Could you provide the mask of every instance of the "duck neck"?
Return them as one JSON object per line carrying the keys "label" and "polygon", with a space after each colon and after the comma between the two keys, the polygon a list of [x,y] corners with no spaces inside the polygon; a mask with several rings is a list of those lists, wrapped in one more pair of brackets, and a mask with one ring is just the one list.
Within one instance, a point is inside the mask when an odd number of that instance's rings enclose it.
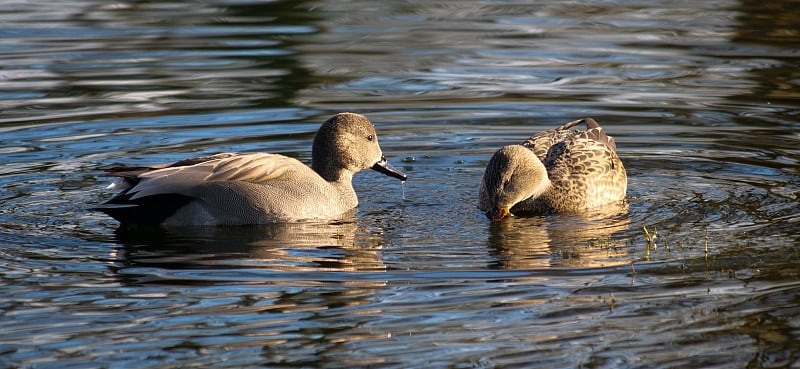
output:
{"label": "duck neck", "polygon": [[530,198],[537,198],[541,196],[547,192],[550,188],[552,186],[552,182],[549,178],[549,173],[544,165],[541,160],[538,159],[538,157],[533,156],[531,165],[535,166],[537,172],[541,173],[538,177],[540,178],[533,190]]}
{"label": "duck neck", "polygon": [[344,173],[343,167],[339,161],[336,150],[334,150],[335,144],[333,143],[335,136],[326,129],[321,128],[319,132],[315,135],[312,147],[312,153],[311,168],[328,182],[336,182],[349,181],[353,174]]}
{"label": "duck neck", "polygon": [[344,204],[351,208],[358,206],[358,198],[352,184],[352,178],[353,174],[347,171],[341,171],[341,172],[337,180],[328,180],[328,182],[334,190],[334,191],[338,193]]}
{"label": "duck neck", "polygon": [[337,189],[341,193],[352,193],[353,197],[355,197],[355,193],[352,187],[352,181],[353,173],[347,170],[340,168],[336,164],[332,164],[329,160],[320,159],[315,153],[312,157],[311,168],[325,180]]}
{"label": "duck neck", "polygon": [[322,159],[315,152],[312,156],[311,168],[324,179],[329,182],[333,182],[350,183],[352,179],[352,174],[348,171],[338,167],[337,163],[332,162],[326,158]]}
{"label": "duck neck", "polygon": [[541,196],[547,192],[550,187],[551,187],[552,183],[546,175],[538,184],[534,189],[534,190],[530,198],[537,198]]}
{"label": "duck neck", "polygon": [[336,173],[323,166],[316,165],[316,161],[312,161],[312,166],[311,164],[312,169],[324,179],[328,182],[333,182],[337,181],[338,177]]}
{"label": "duck neck", "polygon": [[345,159],[341,157],[341,153],[333,148],[337,146],[335,142],[335,137],[328,128],[323,127],[316,135],[312,146],[312,153],[311,168],[326,181],[330,184],[333,190],[337,192],[349,206],[355,207],[358,202],[355,191],[352,186],[352,179],[354,172],[348,169]]}

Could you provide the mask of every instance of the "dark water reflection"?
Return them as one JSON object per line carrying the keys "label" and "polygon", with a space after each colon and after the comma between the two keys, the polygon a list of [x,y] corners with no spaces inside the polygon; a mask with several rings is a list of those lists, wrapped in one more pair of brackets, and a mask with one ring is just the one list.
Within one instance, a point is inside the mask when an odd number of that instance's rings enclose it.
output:
{"label": "dark water reflection", "polygon": [[[11,1],[0,5],[0,339],[0,367],[441,367],[794,367],[800,365],[798,257],[800,206],[798,8],[793,1],[541,2],[330,2],[308,1],[106,2],[65,0],[38,4]],[[336,222],[246,227],[118,230],[113,221],[85,209],[110,197],[101,169],[116,164],[153,164],[223,151],[269,151],[309,160],[310,141],[321,121],[337,111],[358,111],[375,121],[386,156],[411,176],[405,186],[371,172],[355,176],[361,206]],[[490,224],[475,207],[478,182],[491,152],[536,132],[584,116],[596,117],[616,139],[630,178],[627,207],[600,214],[516,218]],[[657,234],[654,244],[646,242],[643,227]]]}
{"label": "dark water reflection", "polygon": [[172,229],[132,227],[118,229],[116,234],[119,242],[125,246],[125,262],[127,267],[145,267],[154,266],[179,269],[217,267],[250,267],[299,272],[308,271],[382,271],[386,269],[379,254],[383,240],[377,231],[359,230],[355,219],[331,223],[274,224],[234,227],[216,227],[212,228],[194,227]]}

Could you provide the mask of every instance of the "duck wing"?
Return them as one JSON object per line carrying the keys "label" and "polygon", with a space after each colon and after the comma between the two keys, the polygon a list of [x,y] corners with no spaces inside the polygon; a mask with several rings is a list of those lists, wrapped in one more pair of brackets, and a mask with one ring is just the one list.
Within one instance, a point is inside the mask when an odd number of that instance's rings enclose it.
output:
{"label": "duck wing", "polygon": [[140,167],[115,167],[108,170],[106,175],[120,177],[121,181],[111,186],[122,191],[105,203],[94,208],[107,214],[123,223],[152,224],[159,224],[180,208],[202,195],[202,185],[209,182],[222,181],[238,181],[265,185],[277,180],[293,180],[301,177],[298,172],[313,171],[307,166],[295,159],[278,154],[256,153],[248,154],[223,153],[210,156],[187,159],[175,163]]}
{"label": "duck wing", "polygon": [[[146,173],[156,171],[162,169],[189,166],[231,157],[241,155],[237,153],[221,153],[209,156],[199,157],[186,159],[170,164],[158,164],[147,166],[117,166],[105,169],[104,176],[117,177],[121,179],[123,184],[128,185],[127,188],[135,186],[140,180],[140,176]],[[116,183],[109,187],[113,189],[120,187],[120,183]]]}
{"label": "duck wing", "polygon": [[[606,134],[598,122],[591,118],[586,118],[567,123],[557,128],[536,134],[522,143],[537,155],[547,169],[553,187],[549,193],[551,206],[560,211],[581,208],[587,208],[623,199],[627,185],[627,179],[624,167],[616,152],[616,145],[614,139]],[[584,123],[587,130],[576,130],[570,129]]]}
{"label": "duck wing", "polygon": [[[607,135],[602,127],[594,118],[584,118],[569,122],[557,128],[544,131],[535,134],[522,143],[522,145],[532,150],[537,157],[544,162],[550,151],[553,146],[560,142],[565,142],[579,139],[583,139],[597,142],[610,148],[612,152],[616,152],[616,146],[614,138]],[[586,124],[586,130],[573,130],[572,128],[581,124]]]}

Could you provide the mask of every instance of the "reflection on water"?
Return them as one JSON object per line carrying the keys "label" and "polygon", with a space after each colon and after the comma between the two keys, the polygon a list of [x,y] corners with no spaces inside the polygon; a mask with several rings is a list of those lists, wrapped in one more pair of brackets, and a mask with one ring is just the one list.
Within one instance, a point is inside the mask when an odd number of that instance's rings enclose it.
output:
{"label": "reflection on water", "polygon": [[[800,338],[797,327],[800,173],[797,3],[790,1],[725,0],[680,2],[542,2],[206,1],[202,2],[60,0],[41,2],[7,1],[0,5],[0,298],[0,367],[71,367],[423,367],[795,367],[800,365]],[[385,154],[411,176],[404,191],[391,179],[364,173],[353,178],[361,202],[357,211],[339,222],[247,227],[116,230],[117,223],[85,209],[108,198],[100,169],[113,165],[153,164],[224,151],[282,153],[308,162],[310,141],[323,119],[338,111],[364,112],[376,125]],[[479,182],[491,153],[549,127],[586,116],[596,117],[615,138],[629,176],[628,207],[612,214],[518,217],[492,224],[475,207]],[[642,229],[658,230],[657,247],[647,247]]]}
{"label": "reflection on water", "polygon": [[308,223],[274,224],[228,227],[181,227],[171,228],[141,227],[121,228],[117,230],[117,238],[126,248],[125,263],[132,267],[155,266],[174,268],[231,267],[250,267],[281,271],[381,271],[386,269],[379,256],[383,241],[380,236],[363,229],[359,230],[355,218],[331,223]]}
{"label": "reflection on water", "polygon": [[[590,268],[609,267],[630,263],[626,241],[613,238],[628,231],[630,224],[627,203],[617,206],[607,206],[590,212],[544,217],[511,217],[506,221],[492,222],[489,226],[488,245],[497,253],[500,267],[513,270],[545,268],[552,265]],[[559,259],[554,263],[554,257]]]}

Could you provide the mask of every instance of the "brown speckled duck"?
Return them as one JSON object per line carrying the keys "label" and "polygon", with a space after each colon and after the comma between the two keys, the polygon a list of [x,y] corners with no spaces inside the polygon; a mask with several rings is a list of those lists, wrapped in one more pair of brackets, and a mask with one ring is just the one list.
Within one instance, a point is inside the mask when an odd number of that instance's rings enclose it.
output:
{"label": "brown speckled duck", "polygon": [[[502,219],[510,214],[519,215],[547,214],[565,212],[575,212],[617,202],[624,202],[627,186],[626,170],[617,154],[614,139],[606,134],[598,122],[591,118],[585,118],[567,123],[557,128],[537,133],[521,144],[505,146],[496,152],[489,161],[480,187],[478,207],[492,220]],[[587,130],[573,130],[569,128],[585,123]]]}
{"label": "brown speckled duck", "polygon": [[198,225],[231,225],[277,223],[317,219],[331,219],[356,207],[358,200],[352,185],[352,176],[361,169],[370,168],[402,180],[407,176],[391,166],[383,156],[374,127],[364,115],[340,112],[322,124],[313,141],[311,168],[296,159],[277,154],[257,153],[223,153],[210,156],[183,160],[172,164],[137,167],[112,168],[109,174],[121,179],[110,188],[121,189],[120,193],[105,203],[94,208],[107,214],[125,225],[142,224],[175,226]]}

